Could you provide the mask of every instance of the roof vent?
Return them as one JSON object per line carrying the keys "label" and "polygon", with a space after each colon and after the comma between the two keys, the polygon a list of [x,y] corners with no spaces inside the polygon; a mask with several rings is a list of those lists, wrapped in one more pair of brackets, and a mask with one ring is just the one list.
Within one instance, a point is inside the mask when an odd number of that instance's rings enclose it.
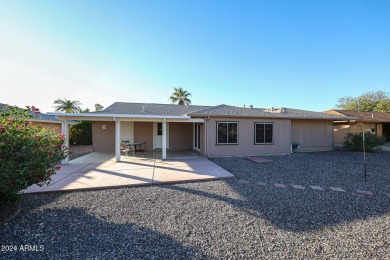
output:
{"label": "roof vent", "polygon": [[374,118],[374,114],[372,112],[372,118]]}

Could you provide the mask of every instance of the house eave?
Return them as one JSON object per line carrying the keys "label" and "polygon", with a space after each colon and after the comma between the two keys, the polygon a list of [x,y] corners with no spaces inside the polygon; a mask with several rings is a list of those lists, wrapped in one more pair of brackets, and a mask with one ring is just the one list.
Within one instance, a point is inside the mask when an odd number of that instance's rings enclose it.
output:
{"label": "house eave", "polygon": [[49,115],[55,115],[58,120],[74,120],[97,121],[113,121],[117,120],[124,121],[161,121],[165,120],[168,122],[204,122],[204,119],[194,118],[189,117],[191,116],[182,116],[160,115],[143,115],[121,114],[101,114],[95,113],[97,114],[83,113],[46,113]]}

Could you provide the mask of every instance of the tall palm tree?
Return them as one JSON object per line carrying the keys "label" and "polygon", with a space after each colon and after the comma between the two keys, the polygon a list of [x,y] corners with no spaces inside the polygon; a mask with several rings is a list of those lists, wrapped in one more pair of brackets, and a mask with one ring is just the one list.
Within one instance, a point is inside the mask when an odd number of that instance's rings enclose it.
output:
{"label": "tall palm tree", "polygon": [[81,111],[80,105],[82,104],[78,101],[74,101],[68,100],[65,98],[62,100],[63,99],[58,99],[54,101],[55,106],[52,107],[55,107],[55,111],[60,112],[73,113],[77,113]]}
{"label": "tall palm tree", "polygon": [[192,95],[187,91],[185,90],[181,87],[177,88],[174,88],[174,91],[171,97],[170,98],[171,102],[174,103],[178,102],[179,105],[191,104],[191,100],[188,98]]}

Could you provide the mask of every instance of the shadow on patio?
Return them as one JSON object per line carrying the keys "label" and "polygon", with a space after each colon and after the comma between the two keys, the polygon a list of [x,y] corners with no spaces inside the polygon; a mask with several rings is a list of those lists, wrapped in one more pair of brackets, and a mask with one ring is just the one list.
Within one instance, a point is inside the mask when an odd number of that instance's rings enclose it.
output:
{"label": "shadow on patio", "polygon": [[56,173],[52,178],[52,182],[47,186],[39,187],[35,184],[23,192],[25,193],[44,192],[101,188],[109,188],[125,186],[150,185],[155,184],[168,183],[230,178],[235,177],[219,166],[205,158],[199,157],[194,158],[172,159],[165,161],[152,158],[144,157],[141,158],[123,157],[121,162],[115,162],[114,155],[107,153],[97,153],[95,152],[73,160],[67,165],[63,165],[61,170]]}

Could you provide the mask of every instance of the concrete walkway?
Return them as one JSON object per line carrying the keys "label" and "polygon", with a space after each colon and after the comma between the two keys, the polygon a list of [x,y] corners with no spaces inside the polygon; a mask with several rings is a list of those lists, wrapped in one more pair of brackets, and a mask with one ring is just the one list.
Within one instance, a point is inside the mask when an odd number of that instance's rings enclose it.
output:
{"label": "concrete walkway", "polygon": [[203,157],[161,161],[148,158],[122,158],[122,162],[116,162],[113,154],[95,152],[70,161],[68,165],[63,165],[61,169],[53,176],[50,185],[45,185],[41,187],[34,185],[23,191],[23,193],[30,193],[60,191],[116,187],[125,186],[148,185],[168,183],[231,178],[235,176],[209,160]]}

